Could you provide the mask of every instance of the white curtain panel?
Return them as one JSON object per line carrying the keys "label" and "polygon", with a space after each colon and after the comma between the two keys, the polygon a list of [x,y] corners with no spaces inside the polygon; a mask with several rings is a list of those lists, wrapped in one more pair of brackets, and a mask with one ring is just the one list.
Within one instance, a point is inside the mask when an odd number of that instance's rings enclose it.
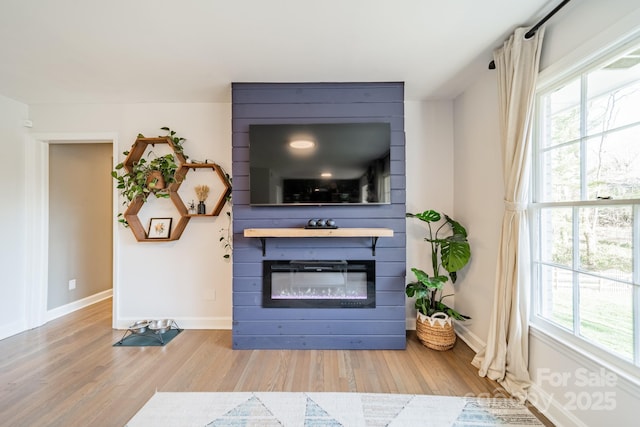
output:
{"label": "white curtain panel", "polygon": [[528,330],[530,274],[529,263],[529,230],[526,211],[529,187],[529,174],[531,159],[530,139],[533,117],[535,87],[544,32],[542,28],[530,39],[523,37],[529,28],[518,28],[502,47],[493,52],[498,76],[498,82],[505,204],[497,266],[491,322],[486,347],[479,352],[471,363],[479,369],[479,375],[488,377],[499,382],[507,391],[520,400],[525,401],[530,381],[528,370]]}

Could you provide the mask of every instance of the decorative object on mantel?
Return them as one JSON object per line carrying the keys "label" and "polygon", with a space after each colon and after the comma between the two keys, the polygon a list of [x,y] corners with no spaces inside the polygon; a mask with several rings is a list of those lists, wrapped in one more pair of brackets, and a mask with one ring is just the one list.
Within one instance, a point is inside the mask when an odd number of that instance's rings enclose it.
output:
{"label": "decorative object on mantel", "polygon": [[199,201],[197,208],[197,214],[203,215],[206,214],[206,207],[204,203],[208,196],[209,191],[209,187],[206,185],[197,185],[194,190]]}
{"label": "decorative object on mantel", "polygon": [[[427,224],[428,233],[425,241],[429,243],[431,247],[432,276],[417,268],[410,268],[417,280],[406,285],[406,296],[416,298],[415,307],[417,309],[416,330],[418,338],[426,347],[441,351],[451,349],[456,342],[456,337],[452,322],[453,319],[463,321],[470,318],[447,306],[441,301],[449,295],[442,295],[443,288],[450,278],[454,284],[457,278],[457,272],[467,265],[471,255],[470,246],[468,242],[466,229],[458,222],[433,210],[428,210],[417,214],[407,213],[406,217],[419,219]],[[443,229],[452,231],[450,235],[443,237],[438,235]],[[447,271],[448,276],[440,274],[440,267]],[[434,232],[432,225],[437,226]],[[444,223],[438,224],[443,218]]]}
{"label": "decorative object on mantel", "polygon": [[305,227],[307,229],[337,229],[336,222],[332,219],[310,219]]}
{"label": "decorative object on mantel", "polygon": [[371,237],[371,243],[372,255],[375,256],[376,245],[379,237],[393,237],[394,233],[393,229],[383,228],[337,228],[315,227],[309,228],[306,227],[302,228],[248,228],[244,230],[244,237],[259,238],[261,242],[263,256],[266,256],[266,238],[327,238],[338,237],[342,238],[353,237]]}
{"label": "decorative object on mantel", "polygon": [[197,211],[196,210],[195,202],[192,199],[191,201],[188,208],[188,214],[191,215],[195,215]]}

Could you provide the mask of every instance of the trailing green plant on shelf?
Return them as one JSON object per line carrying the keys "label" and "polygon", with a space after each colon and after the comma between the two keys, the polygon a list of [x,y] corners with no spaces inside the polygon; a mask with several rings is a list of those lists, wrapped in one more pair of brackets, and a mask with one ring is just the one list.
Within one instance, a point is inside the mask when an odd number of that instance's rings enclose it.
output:
{"label": "trailing green plant on shelf", "polygon": [[[124,162],[118,163],[110,174],[117,182],[116,187],[124,198],[123,205],[128,205],[133,201],[138,198],[145,202],[151,194],[158,198],[170,198],[170,185],[176,182],[176,172],[179,166],[173,153],[158,156],[152,150],[146,156],[132,163],[130,172],[125,166]],[[174,153],[183,153],[183,143],[186,139],[176,136],[176,132],[164,126],[161,130],[166,130],[174,145]],[[118,216],[118,221],[124,225],[129,226],[122,212]],[[122,152],[124,156],[129,156],[130,150]],[[137,138],[144,138],[144,134],[138,134]]]}
{"label": "trailing green plant on shelf", "polygon": [[161,127],[161,130],[166,131],[167,135],[162,136],[168,136],[172,141],[174,146],[175,152],[183,155],[186,160],[189,157],[184,153],[183,144],[186,140],[186,138],[180,137],[176,135],[176,131],[174,131],[168,127]]}
{"label": "trailing green plant on shelf", "polygon": [[[448,216],[432,210],[428,210],[418,214],[406,213],[407,218],[416,218],[426,223],[428,232],[425,240],[430,245],[432,274],[430,275],[419,268],[410,268],[417,280],[406,285],[406,296],[416,298],[415,307],[418,312],[426,316],[431,316],[436,313],[442,312],[455,319],[463,321],[471,317],[462,314],[443,303],[443,299],[452,295],[442,295],[445,284],[450,280],[455,284],[457,277],[457,272],[467,265],[471,256],[471,252],[466,229],[459,223]],[[449,231],[449,235],[444,236],[440,234]],[[439,223],[444,218],[444,222]]]}
{"label": "trailing green plant on shelf", "polygon": [[221,234],[219,240],[223,244],[223,248],[225,252],[223,256],[224,259],[230,259],[233,251],[233,242],[231,229],[232,227],[232,178],[226,171],[222,170],[223,174],[229,185],[230,190],[225,198],[226,201],[229,205],[229,209],[225,212],[227,223],[227,225],[219,230]]}
{"label": "trailing green plant on shelf", "polygon": [[[152,194],[159,198],[167,198],[170,196],[169,191],[170,184],[176,182],[175,173],[178,169],[178,165],[173,154],[167,154],[149,160],[142,158],[133,163],[132,170],[127,172],[123,162],[118,164],[110,175],[117,181],[117,187],[120,191],[120,194],[127,200],[122,204],[128,204],[140,196],[145,202],[150,194]],[[148,156],[152,156],[154,152],[150,152]],[[128,154],[127,151],[122,154]]]}

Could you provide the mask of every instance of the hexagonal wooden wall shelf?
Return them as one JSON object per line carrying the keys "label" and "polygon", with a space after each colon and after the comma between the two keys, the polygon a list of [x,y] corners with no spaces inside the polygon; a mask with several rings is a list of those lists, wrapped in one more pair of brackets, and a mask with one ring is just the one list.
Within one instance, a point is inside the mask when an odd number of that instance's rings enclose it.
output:
{"label": "hexagonal wooden wall shelf", "polygon": [[[130,203],[124,214],[124,217],[127,222],[137,241],[142,242],[152,242],[171,241],[178,240],[181,236],[190,218],[186,216],[184,216],[177,205],[175,206],[180,214],[180,218],[174,227],[172,227],[170,236],[166,239],[158,238],[149,239],[145,230],[138,216],[138,214],[145,202],[140,195]],[[176,204],[172,193],[170,193],[170,197],[174,205]]]}
{"label": "hexagonal wooden wall shelf", "polygon": [[[177,151],[173,141],[168,137],[146,138],[142,137],[137,138],[123,163],[126,170],[132,172],[134,163],[142,157],[149,145],[162,144],[167,144],[177,159],[179,166],[175,175],[176,181],[169,186],[169,197],[179,214],[180,218],[167,239],[149,239],[145,230],[138,216],[140,210],[145,202],[141,196],[133,200],[124,212],[124,217],[138,242],[174,241],[180,238],[191,217],[200,216],[217,216],[222,209],[227,198],[231,191],[231,185],[221,168],[216,163],[187,163],[183,154]],[[216,172],[223,185],[223,189],[212,212],[208,214],[193,215],[188,213],[186,206],[178,193],[179,187],[191,169],[209,168]]]}
{"label": "hexagonal wooden wall shelf", "polygon": [[[172,184],[172,195],[174,191],[179,200],[178,190],[180,186],[184,181],[189,171],[197,169],[212,169],[216,174],[223,186],[212,211],[206,214],[188,214],[185,207],[185,215],[190,217],[207,216],[217,216],[221,211],[225,203],[227,198],[231,192],[231,186],[222,168],[217,163],[185,163],[180,167],[176,173],[176,182]],[[181,199],[179,203],[183,203]]]}
{"label": "hexagonal wooden wall shelf", "polygon": [[179,165],[183,164],[187,161],[181,152],[176,151],[176,147],[170,137],[158,137],[152,138],[138,137],[131,148],[123,163],[125,168],[128,172],[132,172],[134,163],[140,160],[146,149],[150,145],[155,146],[155,144],[167,144],[174,154],[177,160]]}

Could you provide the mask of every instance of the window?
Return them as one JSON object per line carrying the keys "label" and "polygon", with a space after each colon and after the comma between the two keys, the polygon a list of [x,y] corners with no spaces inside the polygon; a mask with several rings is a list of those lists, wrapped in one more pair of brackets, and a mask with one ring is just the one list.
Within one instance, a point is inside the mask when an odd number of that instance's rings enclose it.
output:
{"label": "window", "polygon": [[536,126],[533,158],[534,164],[534,186],[531,215],[534,316],[532,322],[586,350],[631,367],[635,373],[640,365],[640,42],[631,47],[595,62],[569,77],[540,88],[537,97]]}

